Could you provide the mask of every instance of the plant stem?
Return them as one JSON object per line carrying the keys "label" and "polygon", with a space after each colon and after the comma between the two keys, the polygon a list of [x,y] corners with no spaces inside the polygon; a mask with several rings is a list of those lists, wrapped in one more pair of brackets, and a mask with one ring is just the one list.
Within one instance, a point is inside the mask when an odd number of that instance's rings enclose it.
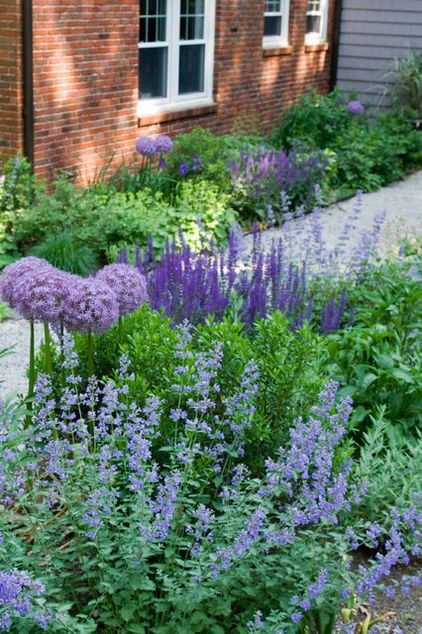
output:
{"label": "plant stem", "polygon": [[49,326],[48,322],[44,322],[44,339],[46,354],[46,363],[47,371],[51,376],[53,368],[52,363],[52,358],[51,339]]}
{"label": "plant stem", "polygon": [[89,331],[87,337],[87,354],[88,356],[87,361],[87,365],[88,375],[89,377],[94,375],[93,348],[93,340],[92,333],[93,332]]}
{"label": "plant stem", "polygon": [[[32,398],[34,393],[35,379],[35,333],[34,322],[32,318],[30,321],[30,339],[29,362],[29,373],[28,396],[28,410],[32,413]],[[26,418],[26,425],[29,426],[31,422],[31,417],[29,413]]]}
{"label": "plant stem", "polygon": [[119,345],[122,345],[123,341],[123,320],[121,316],[119,316],[118,323],[118,339]]}

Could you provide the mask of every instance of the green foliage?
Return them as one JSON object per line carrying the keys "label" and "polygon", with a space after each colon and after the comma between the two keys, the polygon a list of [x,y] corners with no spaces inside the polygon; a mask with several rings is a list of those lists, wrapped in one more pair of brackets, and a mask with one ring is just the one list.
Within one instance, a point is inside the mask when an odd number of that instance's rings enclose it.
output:
{"label": "green foliage", "polygon": [[[233,135],[217,135],[204,128],[198,127],[189,132],[178,135],[175,139],[172,153],[166,158],[167,166],[164,172],[176,180],[185,180],[186,176],[180,175],[179,168],[182,163],[186,163],[190,169],[187,177],[197,180],[208,180],[218,185],[219,189],[229,192],[231,188],[231,178],[228,166],[228,159],[238,159],[240,149],[262,144],[263,138],[238,133]],[[201,167],[198,171],[191,171],[195,158],[199,159]]]}
{"label": "green foliage", "polygon": [[6,161],[3,167],[3,174],[0,175],[0,269],[14,260],[17,256],[17,246],[13,234],[13,227],[15,214],[24,209],[27,209],[33,199],[36,183],[36,181],[31,171],[31,166],[27,160],[19,155]]}
{"label": "green foliage", "polygon": [[397,110],[378,116],[375,122],[370,122],[366,114],[352,115],[347,112],[345,96],[338,88],[331,93],[322,97],[313,90],[301,96],[298,102],[289,107],[283,115],[280,126],[273,132],[273,141],[277,147],[293,148],[299,143],[310,151],[316,147],[323,149],[329,158],[329,168],[324,181],[321,185],[329,200],[353,195],[357,190],[372,191],[395,180],[402,179],[407,170],[422,166],[422,141],[421,136],[408,121],[411,111]]}
{"label": "green foliage", "polygon": [[[4,320],[8,315],[9,310],[7,304],[4,304],[6,303],[0,301],[0,322]],[[1,352],[0,355],[1,357]]]}
{"label": "green foliage", "polygon": [[290,149],[300,142],[307,147],[324,149],[332,146],[333,140],[337,135],[348,128],[351,123],[351,118],[347,111],[343,94],[340,89],[337,88],[327,95],[319,95],[316,90],[312,90],[300,96],[299,101],[291,106],[283,113],[280,125],[273,130],[272,140],[277,147]]}
{"label": "green foliage", "polygon": [[[218,377],[221,388],[222,402],[241,380],[245,364],[253,358],[257,363],[259,375],[259,387],[258,406],[249,436],[253,450],[244,459],[254,469],[262,465],[262,460],[287,441],[287,432],[292,419],[309,413],[309,405],[319,392],[327,376],[323,368],[325,358],[324,339],[305,326],[297,332],[291,332],[286,318],[278,312],[265,319],[257,322],[252,336],[245,331],[242,324],[234,323],[228,318],[216,323],[211,319],[196,328],[191,345],[191,352],[206,351],[218,342],[223,345],[224,361]],[[127,354],[134,377],[130,387],[130,395],[139,403],[145,403],[147,396],[152,393],[166,399],[170,408],[180,406],[172,391],[174,368],[180,363],[177,356],[177,330],[170,326],[170,320],[145,305],[136,313],[123,320],[119,342],[118,325],[103,335],[94,338],[95,346],[94,356],[97,377],[114,376],[122,350]],[[76,344],[78,353],[82,361],[81,368],[87,367],[87,341],[85,336],[76,336]],[[46,369],[46,360],[40,355],[38,359],[39,370]],[[161,430],[164,439],[172,432],[170,428]],[[57,366],[56,377],[60,376]]]}
{"label": "green foliage", "polygon": [[[206,181],[180,183],[172,200],[167,200],[162,193],[144,189],[134,193],[114,192],[103,186],[95,186],[91,189],[78,188],[62,177],[56,183],[52,195],[48,195],[43,188],[37,188],[32,206],[15,210],[13,217],[13,234],[20,249],[26,251],[38,243],[46,241],[41,247],[41,251],[57,252],[64,248],[66,241],[72,241],[75,247],[89,249],[95,257],[102,261],[116,256],[120,247],[126,244],[145,246],[150,235],[153,239],[157,249],[162,250],[165,240],[176,236],[181,228],[191,246],[199,246],[200,231],[198,225],[198,218],[202,223],[206,232],[219,243],[225,239],[229,227],[235,219],[234,212],[229,208],[228,195],[220,193],[216,186]],[[52,236],[65,235],[58,244]]]}
{"label": "green foliage", "polygon": [[154,193],[147,189],[131,194],[117,193],[109,199],[95,225],[95,230],[101,253],[109,253],[108,248],[111,244],[114,248],[113,256],[120,246],[137,244],[144,247],[151,236],[158,253],[162,250],[166,240],[178,236],[180,229],[184,233],[187,243],[197,248],[200,246],[200,238],[203,233],[199,228],[198,219],[202,224],[206,234],[213,237],[218,244],[225,240],[229,228],[235,219],[234,212],[230,209],[228,196],[220,192],[216,186],[206,181],[187,181],[179,184],[173,200],[169,200],[160,192]]}
{"label": "green foliage", "polygon": [[80,244],[76,241],[75,237],[70,234],[68,230],[64,230],[63,232],[57,235],[52,234],[47,236],[32,249],[31,254],[37,256],[46,260],[59,269],[83,276],[87,276],[97,268],[97,261],[95,256],[88,246]]}
{"label": "green foliage", "polygon": [[[422,491],[422,446],[420,434],[413,440],[407,440],[403,438],[391,438],[390,429],[390,421],[384,417],[384,408],[380,408],[372,419],[372,425],[363,434],[359,460],[355,467],[356,476],[367,483],[367,493],[356,511],[356,516],[369,521],[381,521],[384,529],[388,531],[391,520],[390,509],[395,508],[401,511],[411,507],[415,502],[415,493]],[[353,522],[353,515],[348,520]]]}
{"label": "green foliage", "polygon": [[393,442],[402,435],[408,436],[416,433],[422,419],[422,388],[420,334],[421,327],[420,318],[422,306],[422,290],[415,266],[407,262],[399,263],[392,262],[373,268],[365,281],[359,285],[350,298],[355,308],[355,324],[344,331],[331,335],[327,341],[332,376],[343,385],[342,394],[351,394],[355,407],[352,419],[355,425],[356,440],[360,441],[358,431],[366,429],[379,406],[385,406],[385,417],[391,422],[387,430]]}

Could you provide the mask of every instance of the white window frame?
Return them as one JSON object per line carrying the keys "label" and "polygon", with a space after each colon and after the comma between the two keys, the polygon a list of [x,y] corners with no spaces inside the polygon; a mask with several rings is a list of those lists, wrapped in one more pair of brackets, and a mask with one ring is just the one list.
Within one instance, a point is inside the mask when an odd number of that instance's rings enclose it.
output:
{"label": "white window frame", "polygon": [[306,33],[305,38],[305,44],[315,44],[319,43],[326,42],[327,38],[328,9],[328,0],[320,0],[320,11],[306,11],[306,19],[310,15],[321,16],[320,25],[320,30],[318,33],[314,32],[310,33]]}
{"label": "white window frame", "polygon": [[290,0],[281,0],[280,5],[280,11],[273,12],[265,11],[264,9],[264,21],[266,17],[281,17],[281,33],[274,36],[263,36],[263,48],[270,48],[286,46],[287,48],[289,41],[289,10]]}
{"label": "white window frame", "polygon": [[[213,104],[213,80],[215,36],[215,0],[204,0],[204,35],[203,39],[187,40],[179,40],[180,24],[181,0],[167,0],[166,42],[155,42],[137,43],[140,50],[150,48],[167,47],[167,98],[139,98],[138,103],[138,116],[145,116],[157,113],[201,107]],[[180,45],[201,44],[205,45],[204,66],[204,90],[200,92],[178,95],[179,78],[179,57]],[[142,73],[142,54],[141,63],[140,73]]]}

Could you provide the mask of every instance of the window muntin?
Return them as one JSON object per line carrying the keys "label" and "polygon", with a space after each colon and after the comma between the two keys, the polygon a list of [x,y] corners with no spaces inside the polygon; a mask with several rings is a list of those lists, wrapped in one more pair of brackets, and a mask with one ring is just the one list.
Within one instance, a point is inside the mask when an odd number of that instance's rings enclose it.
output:
{"label": "window muntin", "polygon": [[164,111],[173,107],[194,106],[200,103],[210,103],[212,99],[213,76],[215,0],[141,0],[139,58],[139,114],[151,112]]}
{"label": "window muntin", "polygon": [[327,29],[327,10],[328,0],[308,0],[307,4],[306,21],[306,35],[305,40],[309,43],[322,41],[326,39]]}
{"label": "window muntin", "polygon": [[264,13],[264,39],[263,37],[264,46],[287,45],[288,41],[288,20],[289,0],[265,0]]}

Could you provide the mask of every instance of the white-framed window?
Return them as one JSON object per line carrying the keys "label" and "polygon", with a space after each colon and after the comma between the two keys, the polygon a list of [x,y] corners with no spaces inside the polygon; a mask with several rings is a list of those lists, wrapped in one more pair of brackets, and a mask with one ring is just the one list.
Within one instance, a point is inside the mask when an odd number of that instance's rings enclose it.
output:
{"label": "white-framed window", "polygon": [[139,84],[139,115],[187,107],[194,107],[211,103],[213,94],[214,29],[215,21],[215,0],[140,0]]}
{"label": "white-framed window", "polygon": [[306,21],[306,30],[305,43],[316,43],[325,41],[327,37],[327,24],[328,0],[308,0],[307,4]]}
{"label": "white-framed window", "polygon": [[264,47],[279,46],[288,44],[288,33],[289,11],[289,0],[265,0],[264,13],[264,32],[263,43]]}

